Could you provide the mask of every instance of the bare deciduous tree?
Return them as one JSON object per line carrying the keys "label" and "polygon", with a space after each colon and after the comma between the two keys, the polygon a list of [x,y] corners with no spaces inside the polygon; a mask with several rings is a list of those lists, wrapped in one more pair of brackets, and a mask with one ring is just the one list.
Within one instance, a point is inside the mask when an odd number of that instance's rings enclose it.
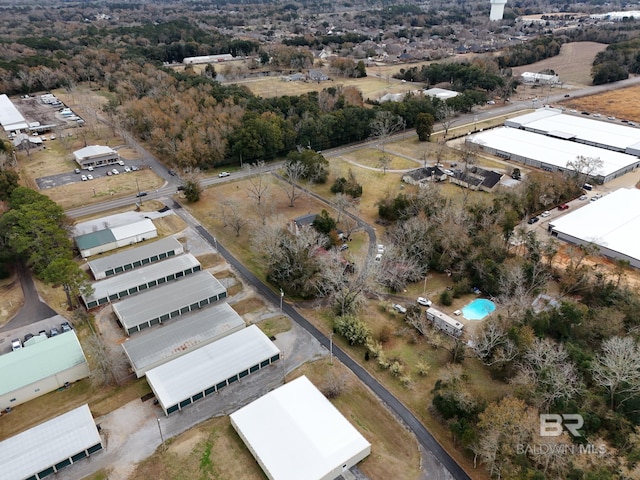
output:
{"label": "bare deciduous tree", "polygon": [[378,139],[383,152],[385,152],[385,143],[389,137],[405,128],[406,124],[405,120],[400,116],[388,111],[377,111],[374,119],[371,121],[370,126],[371,136]]}
{"label": "bare deciduous tree", "polygon": [[246,177],[249,183],[247,190],[249,196],[257,201],[257,204],[260,205],[265,196],[266,196],[270,186],[270,182],[263,171],[265,167],[265,162],[261,160],[254,163],[245,165],[244,168],[250,175]]}
{"label": "bare deciduous tree", "polygon": [[287,178],[287,182],[281,182],[280,185],[289,200],[289,206],[293,207],[297,198],[303,193],[298,188],[297,184],[303,177],[305,172],[305,168],[301,161],[296,162],[287,162],[285,171]]}
{"label": "bare deciduous tree", "polygon": [[604,162],[598,157],[586,157],[578,155],[575,160],[567,161],[566,167],[576,173],[576,185],[580,187],[593,175],[599,173],[604,165]]}
{"label": "bare deciduous tree", "polygon": [[237,202],[230,200],[228,200],[222,203],[222,213],[224,225],[230,227],[235,233],[238,238],[242,229],[247,225],[248,221],[245,216],[240,210],[240,208]]}
{"label": "bare deciduous tree", "polygon": [[619,398],[618,406],[640,393],[640,346],[630,337],[619,337],[615,336],[604,341],[602,345],[602,353],[596,356],[592,366],[592,373],[595,382],[607,390],[610,396],[610,405],[613,410],[617,396]]}
{"label": "bare deciduous tree", "polygon": [[500,365],[504,365],[514,361],[517,357],[519,352],[515,343],[509,338],[508,331],[504,321],[497,317],[489,317],[476,332],[473,338],[473,345],[472,349],[478,358],[487,366]]}

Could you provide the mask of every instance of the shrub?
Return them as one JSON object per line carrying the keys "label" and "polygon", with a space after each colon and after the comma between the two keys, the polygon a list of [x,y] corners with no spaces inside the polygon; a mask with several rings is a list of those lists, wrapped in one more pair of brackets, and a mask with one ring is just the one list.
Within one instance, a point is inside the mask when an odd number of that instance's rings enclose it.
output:
{"label": "shrub", "polygon": [[334,331],[344,337],[348,341],[350,345],[362,345],[366,343],[371,334],[369,328],[364,323],[354,316],[343,316],[336,319],[334,323]]}
{"label": "shrub", "polygon": [[450,290],[445,290],[441,293],[440,298],[440,303],[445,306],[451,306],[453,302],[453,298],[452,294]]}

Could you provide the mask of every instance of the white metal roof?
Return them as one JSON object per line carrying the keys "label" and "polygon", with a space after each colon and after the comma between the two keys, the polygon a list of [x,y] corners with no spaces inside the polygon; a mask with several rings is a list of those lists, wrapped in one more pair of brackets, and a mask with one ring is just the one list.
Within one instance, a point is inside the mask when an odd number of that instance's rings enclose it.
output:
{"label": "white metal roof", "polygon": [[181,307],[186,306],[210,297],[219,295],[226,292],[226,288],[212,275],[208,272],[198,272],[175,281],[152,289],[112,304],[113,308],[117,313],[125,329],[135,327],[150,320],[171,312]]}
{"label": "white metal roof", "polygon": [[84,353],[76,335],[75,329],[58,335],[0,356],[0,395],[8,393],[83,363],[87,363]]}
{"label": "white metal roof", "polygon": [[10,438],[0,442],[0,462],[2,478],[11,479],[20,479],[27,478],[102,441],[96,427],[88,405],[84,405],[56,417]]}
{"label": "white metal roof", "polygon": [[80,149],[73,152],[75,158],[78,159],[88,158],[108,154],[116,154],[117,152],[111,148],[107,146],[97,145],[91,145]]}
{"label": "white metal roof", "polygon": [[144,234],[150,232],[156,232],[156,228],[151,219],[143,219],[143,220],[125,225],[110,228],[111,230],[116,240],[116,241],[121,240],[135,236]]}
{"label": "white metal roof", "polygon": [[445,99],[453,98],[459,95],[459,92],[451,90],[439,88],[424,89],[424,93],[429,96],[438,98],[442,100],[447,100]]}
{"label": "white metal roof", "polygon": [[602,246],[636,259],[640,259],[640,200],[640,190],[634,188],[630,189],[620,189],[572,212],[556,219],[551,222],[553,230],[589,242]]}
{"label": "white metal roof", "polygon": [[276,389],[230,415],[231,421],[270,479],[281,480],[314,480],[323,478],[334,469],[342,465],[351,458],[363,452],[370,453],[370,444],[306,377],[302,376]]}
{"label": "white metal roof", "polygon": [[177,253],[182,253],[183,247],[181,243],[174,237],[167,237],[162,239],[127,250],[110,255],[97,258],[88,262],[90,268],[94,274],[101,273],[111,269],[155,256],[170,251],[174,251]]}
{"label": "white metal roof", "polygon": [[182,255],[174,256],[159,262],[152,263],[142,267],[92,283],[92,286],[94,290],[92,294],[82,297],[86,304],[119,292],[133,288],[157,279],[193,268],[201,264],[192,254],[188,253]]}
{"label": "white metal roof", "polygon": [[509,127],[499,127],[469,136],[467,140],[495,149],[566,169],[567,162],[576,160],[578,156],[594,158],[599,158],[604,162],[601,170],[592,174],[605,177],[626,167],[640,162],[637,157],[601,148],[555,138]]}
{"label": "white metal roof", "polygon": [[184,354],[200,346],[211,342],[245,327],[245,322],[228,303],[222,302],[183,316],[179,322],[164,323],[153,329],[146,330],[124,342],[122,345],[134,369],[141,374],[158,363]]}
{"label": "white metal roof", "polygon": [[280,351],[256,325],[252,325],[246,328],[190,352],[169,362],[148,371],[146,377],[160,403],[166,408],[192,396],[280,353]]}
{"label": "white metal roof", "polygon": [[28,128],[28,125],[25,119],[5,93],[0,96],[0,121],[5,131],[9,131]]}
{"label": "white metal roof", "polygon": [[637,145],[640,141],[640,129],[634,127],[612,122],[593,119],[587,116],[563,114],[559,109],[544,108],[522,116],[512,118],[505,122],[506,125],[519,124],[529,128],[545,132],[563,132],[581,140],[596,141],[600,144],[616,148],[623,151],[630,147]]}

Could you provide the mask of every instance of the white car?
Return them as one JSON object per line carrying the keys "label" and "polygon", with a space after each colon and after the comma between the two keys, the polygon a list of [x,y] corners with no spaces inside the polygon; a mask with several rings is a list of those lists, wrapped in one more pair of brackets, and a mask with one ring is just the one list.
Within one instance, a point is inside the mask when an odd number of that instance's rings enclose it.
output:
{"label": "white car", "polygon": [[125,165],[123,160],[119,160],[117,163],[121,166],[124,166]]}
{"label": "white car", "polygon": [[87,170],[90,172],[94,171],[94,167],[93,166],[89,166],[88,168],[87,166]]}
{"label": "white car", "polygon": [[92,180],[95,178],[90,174],[87,175],[87,180]]}
{"label": "white car", "polygon": [[374,260],[377,262],[380,262],[382,258],[382,254],[378,253],[375,258]]}
{"label": "white car", "polygon": [[407,310],[405,307],[399,304],[393,304],[393,309],[402,314],[406,314]]}
{"label": "white car", "polygon": [[217,175],[221,178],[230,176],[230,173],[225,171],[222,172]]}
{"label": "white car", "polygon": [[378,244],[377,247],[377,253],[380,254],[380,255],[384,253],[385,249],[384,245],[380,244]]}
{"label": "white car", "polygon": [[15,339],[11,341],[12,351],[14,351],[22,348],[22,344],[20,340],[19,339]]}
{"label": "white car", "polygon": [[544,218],[551,216],[551,212],[549,211],[545,211],[539,215]]}
{"label": "white car", "polygon": [[131,171],[130,167],[126,166],[124,168],[124,172],[129,172]]}
{"label": "white car", "polygon": [[432,302],[426,298],[424,297],[418,297],[417,299],[417,303],[420,305],[424,306],[429,307],[432,305]]}
{"label": "white car", "polygon": [[82,176],[81,174],[81,179],[82,181],[86,181],[88,180],[87,176],[83,174]]}
{"label": "white car", "polygon": [[111,170],[114,175],[118,175],[119,173],[119,171],[118,170],[114,168],[114,169]]}

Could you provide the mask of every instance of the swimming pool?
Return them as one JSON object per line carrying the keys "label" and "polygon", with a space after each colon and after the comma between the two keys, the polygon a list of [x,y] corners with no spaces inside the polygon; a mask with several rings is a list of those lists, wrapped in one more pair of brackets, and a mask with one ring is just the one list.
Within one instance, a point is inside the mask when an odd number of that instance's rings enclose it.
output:
{"label": "swimming pool", "polygon": [[492,301],[485,299],[475,299],[469,304],[462,308],[462,315],[468,320],[480,320],[487,316],[495,310],[495,305]]}

